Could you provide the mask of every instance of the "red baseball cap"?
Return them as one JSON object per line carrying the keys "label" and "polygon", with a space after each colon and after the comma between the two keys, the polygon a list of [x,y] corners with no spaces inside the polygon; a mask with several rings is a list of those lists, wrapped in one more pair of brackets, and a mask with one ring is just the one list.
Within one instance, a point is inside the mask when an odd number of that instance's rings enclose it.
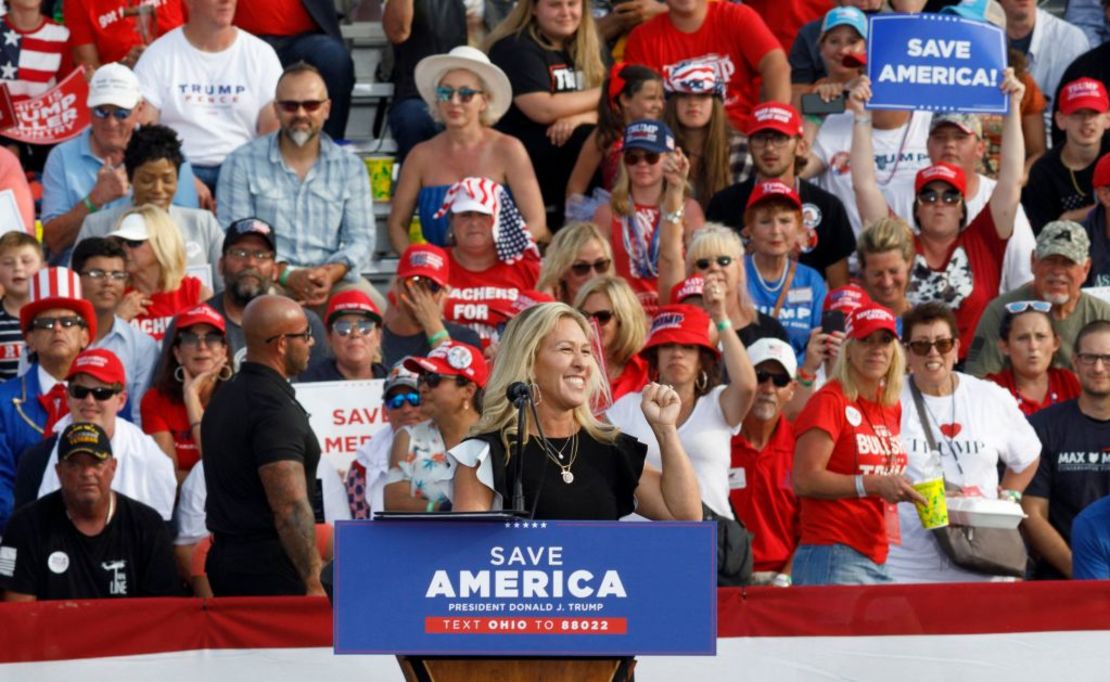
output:
{"label": "red baseball cap", "polygon": [[360,314],[371,319],[377,324],[381,324],[382,316],[370,297],[358,289],[351,289],[335,294],[329,301],[325,316],[325,323],[330,326],[336,316],[347,314]]}
{"label": "red baseball cap", "polygon": [[465,343],[450,341],[435,347],[426,357],[410,356],[404,359],[404,368],[417,373],[435,373],[447,376],[462,376],[472,381],[480,388],[484,388],[489,375],[488,365],[480,349]]}
{"label": "red baseball cap", "polygon": [[746,207],[750,208],[766,200],[773,198],[781,198],[787,200],[801,210],[802,206],[799,195],[793,187],[779,180],[776,179],[757,183],[749,197]]}
{"label": "red baseball cap", "polygon": [[705,281],[700,275],[693,275],[672,287],[670,299],[673,303],[679,303],[688,298],[696,296],[703,296]]}
{"label": "red baseball cap", "polygon": [[896,317],[885,307],[877,304],[861,305],[847,319],[845,331],[847,337],[858,340],[863,339],[878,331],[886,330],[897,337]]}
{"label": "red baseball cap", "polygon": [[925,185],[937,181],[943,182],[950,185],[959,191],[962,197],[966,197],[966,178],[962,169],[955,165],[944,162],[941,162],[918,171],[915,180],[915,193],[919,193]]}
{"label": "red baseball cap", "polygon": [[97,348],[83,351],[74,359],[66,376],[66,380],[72,380],[77,374],[86,374],[104,383],[126,385],[126,375],[124,367],[118,357],[112,351]]}
{"label": "red baseball cap", "polygon": [[795,108],[787,104],[776,102],[767,102],[757,106],[752,113],[752,122],[747,134],[751,136],[758,132],[766,130],[773,130],[791,137],[803,135],[803,126],[801,117]]}
{"label": "red baseball cap", "polygon": [[1110,186],[1110,152],[1100,158],[1097,163],[1093,175],[1093,188]]}
{"label": "red baseball cap", "polygon": [[702,346],[719,355],[718,349],[710,343],[708,334],[710,319],[708,314],[701,308],[686,304],[673,304],[659,307],[652,320],[649,337],[640,354],[653,347],[671,344]]}
{"label": "red baseball cap", "polygon": [[849,284],[828,292],[823,305],[823,311],[837,310],[843,312],[846,316],[851,314],[856,310],[865,305],[873,305],[873,301],[863,288],[854,284]]}
{"label": "red baseball cap", "polygon": [[1084,77],[1070,82],[1061,89],[1059,111],[1065,115],[1070,115],[1077,111],[1086,109],[1104,113],[1110,110],[1110,99],[1102,82],[1088,77]]}
{"label": "red baseball cap", "polygon": [[174,326],[177,331],[183,330],[198,324],[209,324],[218,330],[222,333],[226,333],[226,323],[224,317],[217,311],[211,307],[205,304],[201,304],[181,312],[176,315],[174,322]]}
{"label": "red baseball cap", "polygon": [[403,278],[418,276],[425,277],[434,281],[442,286],[447,286],[449,282],[450,268],[448,257],[444,250],[434,245],[428,244],[410,245],[402,255],[397,270],[397,278]]}

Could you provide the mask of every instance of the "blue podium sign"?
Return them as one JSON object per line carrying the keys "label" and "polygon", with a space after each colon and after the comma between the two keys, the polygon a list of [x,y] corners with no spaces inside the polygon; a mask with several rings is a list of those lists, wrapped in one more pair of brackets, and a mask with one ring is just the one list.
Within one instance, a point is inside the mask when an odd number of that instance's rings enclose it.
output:
{"label": "blue podium sign", "polygon": [[336,524],[334,647],[336,654],[370,654],[536,656],[714,655],[716,651],[716,533],[714,523],[642,523],[542,521],[489,522],[429,521],[349,521]]}
{"label": "blue podium sign", "polygon": [[985,113],[1007,113],[1009,99],[1000,89],[1007,63],[1005,37],[1002,30],[992,25],[946,14],[885,14],[871,17],[868,41],[868,72],[872,86],[871,109],[916,109],[942,112]]}

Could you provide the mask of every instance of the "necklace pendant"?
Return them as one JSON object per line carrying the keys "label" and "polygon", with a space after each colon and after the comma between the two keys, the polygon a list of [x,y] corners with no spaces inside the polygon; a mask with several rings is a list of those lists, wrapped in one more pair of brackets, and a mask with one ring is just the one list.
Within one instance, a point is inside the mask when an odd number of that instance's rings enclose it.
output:
{"label": "necklace pendant", "polygon": [[562,479],[565,484],[572,484],[574,480],[574,474],[570,471],[563,471],[561,474]]}

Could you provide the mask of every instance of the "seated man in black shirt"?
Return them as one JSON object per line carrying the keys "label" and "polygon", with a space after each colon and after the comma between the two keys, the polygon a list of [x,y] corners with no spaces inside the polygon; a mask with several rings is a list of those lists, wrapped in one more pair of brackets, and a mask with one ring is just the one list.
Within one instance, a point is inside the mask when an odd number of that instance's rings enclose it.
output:
{"label": "seated man in black shirt", "polygon": [[0,584],[6,601],[165,596],[180,594],[168,528],[156,510],[110,489],[116,466],[108,434],[96,424],[82,423],[68,426],[59,437],[57,472],[62,488],[17,511],[8,526],[0,550]]}
{"label": "seated man in black shirt", "polygon": [[744,227],[744,215],[749,197],[756,183],[776,179],[794,187],[801,197],[804,231],[797,262],[815,268],[825,279],[830,290],[848,284],[849,271],[848,260],[855,248],[856,242],[845,208],[839,199],[808,181],[797,178],[809,149],[803,138],[802,121],[797,111],[790,105],[769,101],[753,109],[753,124],[748,132],[750,148],[756,174],[745,181],[725,188],[712,197],[706,211],[706,220],[722,223],[738,231]]}

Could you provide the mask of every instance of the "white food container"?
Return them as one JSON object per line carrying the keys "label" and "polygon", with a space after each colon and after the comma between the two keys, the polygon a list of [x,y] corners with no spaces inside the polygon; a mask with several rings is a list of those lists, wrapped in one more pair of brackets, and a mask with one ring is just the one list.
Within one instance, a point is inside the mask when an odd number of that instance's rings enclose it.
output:
{"label": "white food container", "polygon": [[990,499],[978,497],[948,497],[947,502],[950,523],[957,525],[1010,529],[1017,528],[1021,521],[1026,517],[1019,504],[1008,500]]}

